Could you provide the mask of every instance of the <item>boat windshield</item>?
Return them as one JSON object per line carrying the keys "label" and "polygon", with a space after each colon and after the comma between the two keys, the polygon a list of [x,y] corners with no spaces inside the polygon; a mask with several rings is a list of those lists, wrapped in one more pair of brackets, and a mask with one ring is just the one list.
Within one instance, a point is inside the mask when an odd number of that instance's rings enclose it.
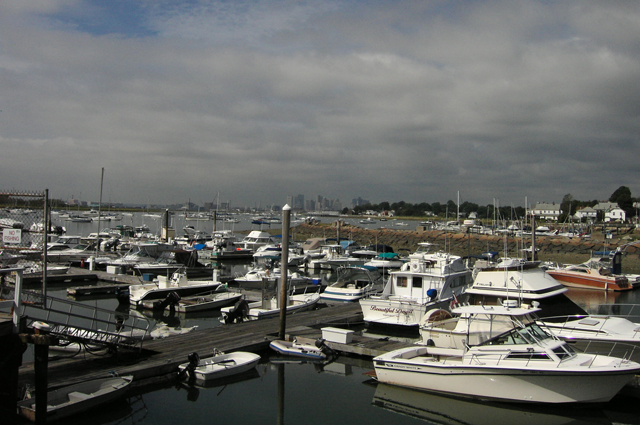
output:
{"label": "boat windshield", "polygon": [[511,330],[486,341],[479,345],[506,345],[529,344],[534,344],[551,337],[542,328],[535,323],[531,323],[524,327],[516,327]]}

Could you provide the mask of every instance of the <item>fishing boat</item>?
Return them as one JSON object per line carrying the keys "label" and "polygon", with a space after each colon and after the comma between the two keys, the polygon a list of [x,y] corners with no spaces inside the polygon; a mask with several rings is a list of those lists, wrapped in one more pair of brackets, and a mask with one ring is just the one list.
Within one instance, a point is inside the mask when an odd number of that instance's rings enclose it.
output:
{"label": "fishing boat", "polygon": [[390,276],[380,295],[374,295],[358,300],[362,309],[365,322],[386,325],[395,325],[413,327],[417,327],[425,313],[429,310],[435,308],[447,308],[451,302],[460,297],[466,288],[471,284],[472,272],[461,257],[442,252],[428,253],[424,252],[409,255],[410,261],[404,264],[400,270],[390,272]]}
{"label": "fishing boat", "polygon": [[371,266],[376,267],[380,269],[400,269],[406,261],[398,253],[388,252],[384,252],[379,254],[374,258],[365,263],[366,266]]}
{"label": "fishing boat", "polygon": [[196,379],[200,381],[209,381],[242,373],[252,369],[257,365],[260,360],[260,355],[248,352],[239,351],[228,353],[222,353],[215,351],[213,357],[201,359],[197,358],[197,363],[190,355],[190,362],[184,363],[179,365],[179,369],[180,373],[188,373]]}
{"label": "fishing boat", "polygon": [[325,301],[354,302],[371,294],[381,291],[383,284],[383,279],[381,274],[375,266],[347,266],[339,268],[337,273],[338,275],[336,282],[326,287],[320,298]]}
{"label": "fishing boat", "polygon": [[[640,370],[640,364],[627,359],[596,354],[576,353],[566,342],[559,339],[538,323],[535,313],[540,309],[532,308],[520,311],[492,307],[483,310],[482,314],[507,315],[508,319],[500,320],[500,325],[510,324],[510,330],[484,336],[480,332],[473,334],[480,343],[471,346],[468,339],[461,348],[444,348],[425,346],[408,347],[386,353],[373,359],[377,379],[384,383],[475,398],[514,402],[545,403],[584,403],[607,402],[617,394]],[[479,311],[483,306],[468,306]]]}
{"label": "fishing boat", "polygon": [[323,360],[327,359],[327,355],[323,352],[324,342],[320,339],[314,344],[298,342],[296,338],[292,341],[282,340],[275,340],[269,343],[270,348],[280,354],[284,355],[304,358],[316,360]]}
{"label": "fishing boat", "polygon": [[[122,377],[111,377],[92,380],[64,387],[47,393],[47,422],[63,418],[86,411],[87,410],[114,400],[124,395],[133,380],[133,376],[124,376]],[[18,402],[18,409],[21,415],[31,421],[36,421],[36,398],[34,397]]]}
{"label": "fishing boat", "polygon": [[[128,302],[135,305],[145,301],[152,301],[164,299],[171,293],[175,293],[181,297],[204,293],[216,289],[221,283],[218,279],[217,270],[213,270],[213,278],[210,280],[188,280],[185,272],[179,271],[173,273],[170,277],[159,275],[155,281],[151,282],[133,285],[129,285]],[[121,297],[118,299],[126,301],[128,297]]]}

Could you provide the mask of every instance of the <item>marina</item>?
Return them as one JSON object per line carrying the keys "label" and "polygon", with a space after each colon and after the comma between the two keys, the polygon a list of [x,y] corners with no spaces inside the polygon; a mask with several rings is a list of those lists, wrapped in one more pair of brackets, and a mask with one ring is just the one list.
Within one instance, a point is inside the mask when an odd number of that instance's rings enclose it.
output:
{"label": "marina", "polygon": [[[66,387],[113,374],[133,377],[126,403],[132,403],[137,393],[152,399],[162,394],[169,385],[185,390],[187,394],[206,393],[206,389],[256,385],[256,376],[268,381],[270,371],[279,375],[286,368],[295,370],[295,374],[307,374],[305,367],[310,367],[322,376],[352,376],[354,368],[362,376],[357,391],[370,395],[369,408],[384,405],[396,410],[403,401],[387,401],[389,390],[376,399],[376,388],[388,387],[371,378],[375,376],[373,359],[404,349],[414,350],[421,338],[417,326],[386,325],[365,319],[361,302],[373,296],[369,295],[358,302],[358,296],[348,302],[317,298],[341,275],[335,269],[307,270],[290,267],[289,276],[303,277],[295,288],[297,294],[303,294],[310,288],[316,299],[309,310],[287,314],[285,340],[280,340],[280,322],[277,317],[278,309],[272,308],[276,317],[252,320],[249,314],[229,325],[220,310],[187,313],[180,310],[178,302],[161,309],[120,302],[116,296],[136,286],[153,288],[168,277],[126,272],[118,268],[93,269],[85,267],[69,267],[67,279],[49,280],[47,293],[53,297],[68,298],[74,302],[113,311],[116,316],[107,326],[122,320],[125,326],[131,326],[130,321],[149,324],[130,328],[143,332],[135,343],[121,343],[122,337],[108,332],[110,349],[100,352],[86,342],[75,346],[65,342],[66,352],[48,347],[47,384],[50,389]],[[239,290],[248,305],[253,303],[256,314],[265,306],[265,293],[260,292],[261,281],[271,289],[277,280],[271,277],[243,285],[241,278],[256,267],[246,261],[216,261],[212,274],[217,288],[224,282],[233,291]],[[207,368],[206,361],[217,367],[219,363],[210,357],[218,353],[250,352],[260,356],[259,364],[251,370],[244,370],[226,378],[184,380],[180,373],[197,356],[202,362],[203,370]],[[38,381],[37,362],[32,361],[43,351],[32,342],[49,338],[56,344],[54,336],[46,336],[46,327],[39,326],[40,334],[20,336],[31,343],[19,372],[18,384],[21,389]],[[436,261],[422,253],[388,276],[405,274],[409,287],[418,288],[423,298],[429,287],[425,285],[416,286],[414,280],[424,281],[422,265],[433,268]],[[607,406],[616,405],[619,398],[637,397],[635,384],[623,389]],[[634,292],[610,297],[614,301],[635,302]],[[432,307],[448,308],[452,301],[443,295],[436,295],[443,298],[440,304],[434,303]],[[314,348],[324,347],[329,355],[306,355]],[[87,336],[93,339],[100,335],[77,331],[73,336]],[[417,398],[433,396],[419,391]],[[391,280],[401,289],[402,280]],[[27,284],[30,288],[38,287],[37,281]],[[164,295],[155,299],[154,304],[163,301]],[[183,294],[185,300],[198,298]],[[65,335],[56,331],[55,335],[61,339]],[[199,413],[194,423],[204,419]],[[536,413],[536,408],[528,407],[527,411]],[[277,298],[268,298],[275,305]],[[545,402],[554,402],[552,397]],[[203,220],[196,223],[208,224]]]}

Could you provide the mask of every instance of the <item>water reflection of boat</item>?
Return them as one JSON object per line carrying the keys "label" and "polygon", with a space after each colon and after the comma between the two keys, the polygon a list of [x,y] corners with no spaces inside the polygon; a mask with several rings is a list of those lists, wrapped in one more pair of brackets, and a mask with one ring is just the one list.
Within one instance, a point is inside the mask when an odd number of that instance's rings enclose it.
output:
{"label": "water reflection of boat", "polygon": [[378,383],[372,402],[374,406],[436,424],[456,425],[458,424],[493,425],[497,422],[522,425],[586,424],[608,424],[612,423],[599,408],[573,408],[565,406],[558,408],[547,406],[541,409],[525,405],[506,404],[482,401],[474,401],[442,396],[390,385]]}

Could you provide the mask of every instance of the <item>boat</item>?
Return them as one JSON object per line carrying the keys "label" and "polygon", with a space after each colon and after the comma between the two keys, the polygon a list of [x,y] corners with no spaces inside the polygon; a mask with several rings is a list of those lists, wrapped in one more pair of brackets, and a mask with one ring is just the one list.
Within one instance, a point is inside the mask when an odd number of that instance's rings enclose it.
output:
{"label": "boat", "polygon": [[376,267],[380,269],[400,269],[406,261],[398,253],[388,252],[384,252],[379,254],[374,258],[365,263],[366,266],[371,266]]}
{"label": "boat", "polygon": [[429,310],[435,308],[448,308],[451,302],[461,296],[464,291],[472,282],[472,270],[468,268],[463,258],[443,252],[437,252],[429,253],[422,251],[410,255],[410,260],[397,271],[390,271],[389,278],[380,295],[374,295],[358,300],[362,309],[365,322],[384,325],[395,325],[413,327],[417,327],[425,313]]}
{"label": "boat", "polygon": [[[277,262],[269,262],[271,263],[259,264],[253,267],[244,275],[235,277],[234,280],[237,284],[243,288],[261,289],[263,286],[265,281],[273,284],[281,278],[281,268],[277,266]],[[294,271],[288,273],[288,279],[291,286],[301,286],[308,285],[314,282],[313,279],[298,272]]]}
{"label": "boat", "polygon": [[184,374],[188,374],[199,381],[210,381],[231,376],[245,372],[254,368],[260,360],[261,356],[253,353],[240,351],[228,353],[222,353],[214,350],[214,356],[202,359],[193,359],[190,354],[190,362],[184,363],[178,366],[180,373]]}
{"label": "boat", "polygon": [[[133,379],[133,376],[124,376],[120,377],[111,377],[92,380],[64,387],[47,393],[47,417],[46,422],[56,420],[80,413],[84,412],[94,407],[104,404],[122,397],[128,389]],[[36,397],[24,400],[18,402],[18,409],[21,415],[31,421],[36,422]]]}
{"label": "boat", "polygon": [[[578,348],[585,349],[590,345],[603,347],[607,346],[609,351],[620,347],[620,343],[640,346],[640,324],[632,322],[626,318],[608,314],[590,315],[567,296],[568,289],[542,268],[540,262],[511,258],[512,259],[477,260],[474,270],[474,280],[472,286],[465,291],[465,302],[473,305],[496,306],[515,299],[522,305],[535,305],[541,310],[536,314],[548,330],[558,337],[576,343]],[[634,359],[640,360],[640,353],[634,353]],[[490,253],[484,253],[485,259],[494,255]]]}
{"label": "boat", "polygon": [[327,360],[327,355],[322,349],[324,346],[324,341],[320,339],[314,344],[299,342],[295,338],[291,341],[283,340],[277,340],[271,341],[269,345],[271,349],[282,355],[298,357],[316,360]]}
{"label": "boat", "polygon": [[148,309],[163,310],[172,305],[175,311],[179,313],[191,313],[214,310],[234,304],[242,298],[243,293],[238,291],[230,291],[226,285],[220,285],[213,291],[193,296],[181,297],[171,294],[167,297],[171,297],[167,302],[161,301],[147,301],[137,304],[140,306]]}
{"label": "boat", "polygon": [[260,247],[264,245],[273,244],[277,244],[277,241],[267,232],[263,231],[253,230],[247,235],[239,242],[237,244],[244,248],[249,250],[253,253]]}
{"label": "boat", "polygon": [[[278,317],[280,313],[279,300],[277,296],[273,296],[262,300],[250,303],[242,300],[241,305],[237,305],[221,308],[221,321],[226,324],[241,322],[245,320],[255,320],[269,318]],[[290,314],[301,311],[309,310],[314,308],[320,298],[320,294],[316,292],[312,293],[307,293],[288,295],[288,302],[286,308],[286,314]]]}
{"label": "boat", "polygon": [[585,263],[574,265],[559,266],[547,269],[547,273],[566,286],[571,287],[583,288],[607,291],[616,291],[618,292],[632,290],[634,287],[625,276],[621,274],[621,266],[622,252],[617,252],[612,253],[597,252],[597,257],[593,257]]}
{"label": "boat", "polygon": [[[170,277],[158,275],[156,280],[151,282],[133,285],[129,285],[128,302],[135,305],[145,301],[154,301],[164,299],[171,293],[175,293],[181,297],[199,294],[215,290],[221,283],[218,279],[217,270],[213,269],[213,276],[211,280],[188,280],[185,272],[181,270],[173,273]],[[121,300],[126,300],[127,297],[122,297]]]}
{"label": "boat", "polygon": [[205,248],[201,252],[206,257],[218,260],[243,259],[247,259],[252,258],[253,250],[242,247],[238,239],[231,230],[221,230],[213,232],[211,240],[205,243]]}
{"label": "boat", "polygon": [[338,269],[336,282],[326,287],[320,298],[325,301],[354,302],[371,294],[376,293],[381,291],[383,286],[383,277],[375,266],[346,266]]}
{"label": "boat", "polygon": [[[627,359],[597,354],[577,353],[564,341],[560,340],[538,323],[535,313],[540,309],[533,307],[516,311],[494,306],[484,310],[482,314],[508,315],[509,319],[500,321],[501,326],[510,323],[510,329],[501,333],[483,336],[479,333],[473,334],[480,342],[474,346],[468,339],[461,349],[424,346],[408,347],[388,352],[373,359],[377,380],[384,383],[459,396],[502,401],[526,403],[588,403],[607,402],[640,372],[640,364]],[[480,310],[484,306],[468,306],[469,309]]]}

